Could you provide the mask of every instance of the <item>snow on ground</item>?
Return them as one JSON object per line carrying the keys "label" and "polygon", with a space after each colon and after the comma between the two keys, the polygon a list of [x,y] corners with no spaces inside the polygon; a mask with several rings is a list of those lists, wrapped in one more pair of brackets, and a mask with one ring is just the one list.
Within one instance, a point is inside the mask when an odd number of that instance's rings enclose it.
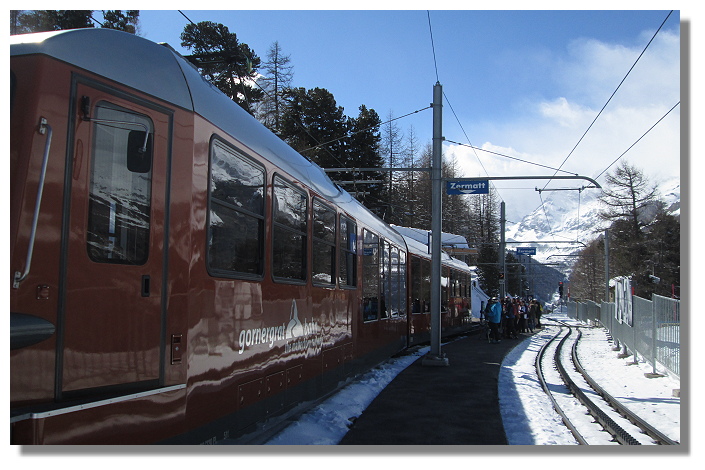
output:
{"label": "snow on ground", "polygon": [[[555,329],[547,327],[517,345],[504,359],[499,378],[500,407],[508,442],[512,445],[575,445],[576,441],[561,421],[541,387],[536,376],[534,361],[539,348],[554,335]],[[651,423],[667,432],[672,438],[680,439],[680,399],[673,396],[673,390],[681,388],[679,380],[669,377],[650,379],[643,374],[653,371],[648,364],[629,365],[633,358],[619,359],[602,328],[586,330],[585,341],[579,350],[583,366],[592,373],[600,372],[599,380],[605,383],[608,393],[627,400],[636,410],[652,416]],[[372,370],[308,412],[269,441],[268,445],[333,445],[338,443],[349,429],[350,419],[359,416],[374,398],[404,369],[429,350],[424,348],[411,355],[392,359]],[[567,321],[566,316],[554,315],[549,317]]]}
{"label": "snow on ground", "polygon": [[[623,359],[618,358],[619,352],[613,351],[605,329],[601,328],[583,329],[583,338],[578,349],[579,358],[586,371],[602,385],[608,393],[629,407],[643,418],[673,439],[680,440],[680,398],[673,396],[675,390],[680,390],[680,381],[673,377],[646,378],[645,373],[653,372],[651,365],[643,362],[634,363],[633,355]],[[499,379],[500,404],[506,435],[510,445],[570,445],[577,444],[570,432],[562,423],[537,379],[535,368],[535,358],[541,346],[558,331],[558,327],[547,326],[512,350],[504,359]],[[564,315],[550,315],[547,317],[577,324]]]}
{"label": "snow on ground", "polygon": [[412,354],[392,359],[376,367],[328,399],[305,414],[298,420],[267,442],[267,445],[316,445],[337,444],[348,431],[348,426],[352,423],[351,418],[357,418],[383,389],[403,370],[429,351],[429,346],[416,351]]}

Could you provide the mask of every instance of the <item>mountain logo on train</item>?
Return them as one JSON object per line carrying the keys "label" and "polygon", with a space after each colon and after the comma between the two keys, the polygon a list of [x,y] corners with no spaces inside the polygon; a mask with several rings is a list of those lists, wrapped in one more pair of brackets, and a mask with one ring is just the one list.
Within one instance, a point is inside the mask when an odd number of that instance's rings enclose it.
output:
{"label": "mountain logo on train", "polygon": [[304,352],[307,358],[320,355],[323,340],[321,326],[315,321],[304,318],[303,324],[300,320],[296,301],[292,299],[290,318],[289,322],[276,326],[265,326],[258,328],[240,330],[238,344],[239,354],[243,354],[250,347],[266,343],[270,349],[284,341],[284,353]]}

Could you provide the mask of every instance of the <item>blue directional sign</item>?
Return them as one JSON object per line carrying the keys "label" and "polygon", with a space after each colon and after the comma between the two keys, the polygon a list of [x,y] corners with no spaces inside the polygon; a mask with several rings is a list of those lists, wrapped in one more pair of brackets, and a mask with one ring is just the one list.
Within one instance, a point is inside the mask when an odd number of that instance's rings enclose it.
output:
{"label": "blue directional sign", "polygon": [[489,180],[459,180],[457,181],[447,181],[446,188],[448,195],[477,194],[489,194]]}
{"label": "blue directional sign", "polygon": [[518,247],[517,246],[516,251],[518,255],[536,255],[536,247]]}

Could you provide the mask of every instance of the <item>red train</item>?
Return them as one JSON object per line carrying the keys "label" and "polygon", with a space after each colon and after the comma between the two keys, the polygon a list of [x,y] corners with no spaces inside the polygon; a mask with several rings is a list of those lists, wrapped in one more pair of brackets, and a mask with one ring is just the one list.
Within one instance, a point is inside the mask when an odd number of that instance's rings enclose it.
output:
{"label": "red train", "polygon": [[[258,422],[335,387],[340,381],[428,337],[428,257],[329,180],[324,172],[285,144],[205,80],[173,49],[126,33],[102,28],[11,36],[11,194],[10,233],[11,441],[15,444],[77,444],[206,443],[246,433]],[[442,322],[449,332],[467,327],[470,275],[466,265],[448,260],[444,266],[445,309]]]}

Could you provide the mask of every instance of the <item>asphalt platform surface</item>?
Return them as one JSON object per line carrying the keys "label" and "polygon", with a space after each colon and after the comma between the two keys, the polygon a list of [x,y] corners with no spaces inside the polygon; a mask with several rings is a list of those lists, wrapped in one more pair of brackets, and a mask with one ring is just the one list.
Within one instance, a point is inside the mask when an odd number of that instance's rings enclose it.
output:
{"label": "asphalt platform surface", "polygon": [[506,354],[529,336],[520,334],[518,339],[504,339],[498,344],[488,343],[483,334],[473,334],[443,345],[441,349],[448,361],[449,366],[435,366],[423,365],[423,357],[417,360],[398,375],[375,399],[355,422],[339,444],[344,445],[507,445],[506,438],[500,413],[498,394],[498,379],[501,363]]}

